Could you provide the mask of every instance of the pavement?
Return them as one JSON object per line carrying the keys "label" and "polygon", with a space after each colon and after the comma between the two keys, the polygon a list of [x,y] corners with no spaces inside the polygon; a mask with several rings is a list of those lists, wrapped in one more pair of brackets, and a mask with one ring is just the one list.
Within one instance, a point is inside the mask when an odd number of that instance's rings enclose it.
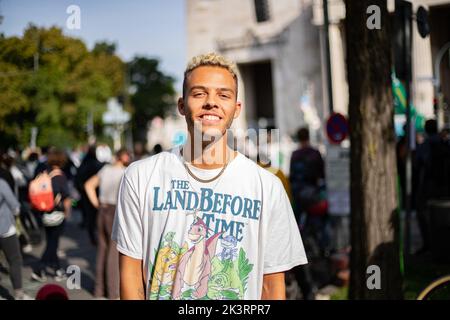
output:
{"label": "pavement", "polygon": [[[48,276],[46,283],[41,283],[31,279],[32,266],[37,263],[40,258],[45,247],[45,239],[39,245],[33,246],[33,250],[28,254],[23,254],[24,265],[22,270],[23,278],[23,288],[25,292],[32,297],[35,297],[39,289],[47,283],[51,283],[57,284],[65,288],[70,300],[84,300],[93,299],[93,293],[95,281],[95,270],[96,248],[90,243],[87,231],[78,227],[81,220],[81,215],[79,211],[74,210],[71,216],[67,221],[63,235],[60,240],[59,253],[62,267],[68,271],[68,279],[60,282],[55,281],[52,276]],[[0,250],[0,299],[12,299],[13,294],[13,290],[9,276],[7,271],[8,265],[2,252]],[[77,277],[76,270],[80,271],[78,279],[81,281],[77,282]]]}

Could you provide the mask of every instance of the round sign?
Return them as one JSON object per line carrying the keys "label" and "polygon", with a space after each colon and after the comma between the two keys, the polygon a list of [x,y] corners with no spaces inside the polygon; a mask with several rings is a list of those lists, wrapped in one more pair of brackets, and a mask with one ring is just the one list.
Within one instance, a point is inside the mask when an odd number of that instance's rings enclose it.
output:
{"label": "round sign", "polygon": [[349,131],[347,119],[343,115],[338,113],[333,113],[329,118],[327,122],[326,131],[327,129],[327,135],[331,143],[338,144],[340,144],[347,136]]}

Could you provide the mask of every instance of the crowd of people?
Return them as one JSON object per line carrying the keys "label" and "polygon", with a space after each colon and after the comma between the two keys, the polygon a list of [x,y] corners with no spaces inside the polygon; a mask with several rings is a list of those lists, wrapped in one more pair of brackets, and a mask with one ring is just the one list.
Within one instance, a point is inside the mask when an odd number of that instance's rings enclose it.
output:
{"label": "crowd of people", "polygon": [[[15,299],[32,299],[23,289],[22,272],[23,265],[22,254],[32,252],[34,244],[40,241],[42,228],[45,234],[45,248],[39,261],[32,266],[32,280],[45,283],[50,275],[58,282],[67,278],[60,261],[59,241],[64,232],[66,221],[75,207],[80,213],[82,218],[79,227],[86,230],[86,235],[97,250],[95,270],[95,288],[93,294],[95,298],[119,299],[119,254],[111,238],[120,182],[126,167],[133,161],[144,158],[149,155],[138,148],[134,154],[123,148],[112,155],[108,147],[91,145],[82,152],[68,152],[52,147],[25,151],[20,154],[12,151],[2,153],[0,159],[0,248],[7,261]],[[324,161],[320,152],[310,144],[309,130],[302,127],[297,133],[298,148],[291,154],[289,176],[285,175],[280,169],[272,167],[267,158],[258,157],[259,164],[280,178],[292,204],[307,250],[312,253],[312,248],[307,248],[312,238],[321,257],[328,257],[334,249],[330,240]],[[436,121],[427,120],[424,135],[417,134],[417,146],[412,154],[412,208],[416,209],[423,245],[418,254],[430,250],[427,202],[432,199],[450,198],[450,138],[448,129],[438,132]],[[310,265],[302,265],[295,268],[292,272],[297,281],[304,299],[315,299],[318,283],[312,278]],[[49,179],[54,197],[54,203],[50,210],[39,210],[39,205],[34,205],[30,198],[33,183],[38,186],[44,182]],[[397,145],[397,162],[403,207],[406,194],[406,137],[399,137]],[[162,147],[158,146],[153,152],[162,152]]]}
{"label": "crowd of people", "polygon": [[[45,248],[39,260],[32,265],[31,280],[46,284],[51,276],[57,283],[67,279],[66,272],[60,261],[63,251],[59,249],[60,238],[64,233],[66,222],[75,208],[81,215],[80,228],[85,229],[91,244],[97,248],[95,289],[94,297],[98,298],[119,299],[119,290],[118,253],[111,241],[111,232],[120,181],[125,169],[131,161],[143,158],[150,154],[137,150],[137,156],[132,159],[132,153],[126,149],[121,149],[113,155],[107,145],[89,145],[84,150],[68,151],[52,147],[29,149],[19,152],[14,151],[2,152],[0,156],[0,249],[6,260],[16,300],[27,300],[33,298],[23,291],[23,254],[32,254],[36,246],[45,240]],[[51,185],[52,204],[47,208],[48,202],[43,191]]]}

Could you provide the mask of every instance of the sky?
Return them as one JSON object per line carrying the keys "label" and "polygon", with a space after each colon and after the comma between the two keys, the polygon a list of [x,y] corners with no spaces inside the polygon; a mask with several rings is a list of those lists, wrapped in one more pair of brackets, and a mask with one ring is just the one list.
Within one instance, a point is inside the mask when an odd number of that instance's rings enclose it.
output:
{"label": "sky", "polygon": [[[32,23],[38,26],[49,27],[55,25],[63,29],[65,34],[82,39],[91,50],[95,42],[102,41],[115,42],[117,54],[125,61],[131,60],[134,55],[143,55],[160,59],[162,70],[177,79],[176,89],[181,90],[182,74],[186,63],[185,22],[185,8],[184,0],[61,0],[0,0],[0,13],[3,17],[3,22],[0,26],[0,31],[7,36],[21,36],[27,25]],[[66,22],[71,14],[65,11],[71,5],[77,5],[80,9],[81,26],[79,30],[71,30],[67,27]]]}

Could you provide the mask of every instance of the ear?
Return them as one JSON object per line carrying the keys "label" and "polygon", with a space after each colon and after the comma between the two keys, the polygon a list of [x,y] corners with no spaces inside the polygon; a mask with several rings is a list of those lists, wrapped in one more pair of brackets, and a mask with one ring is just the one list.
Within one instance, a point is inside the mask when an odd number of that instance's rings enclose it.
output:
{"label": "ear", "polygon": [[181,115],[185,116],[185,106],[183,97],[180,97],[178,100],[177,104],[178,110]]}
{"label": "ear", "polygon": [[239,101],[236,102],[235,110],[233,118],[236,119],[240,114],[242,106],[242,103]]}

